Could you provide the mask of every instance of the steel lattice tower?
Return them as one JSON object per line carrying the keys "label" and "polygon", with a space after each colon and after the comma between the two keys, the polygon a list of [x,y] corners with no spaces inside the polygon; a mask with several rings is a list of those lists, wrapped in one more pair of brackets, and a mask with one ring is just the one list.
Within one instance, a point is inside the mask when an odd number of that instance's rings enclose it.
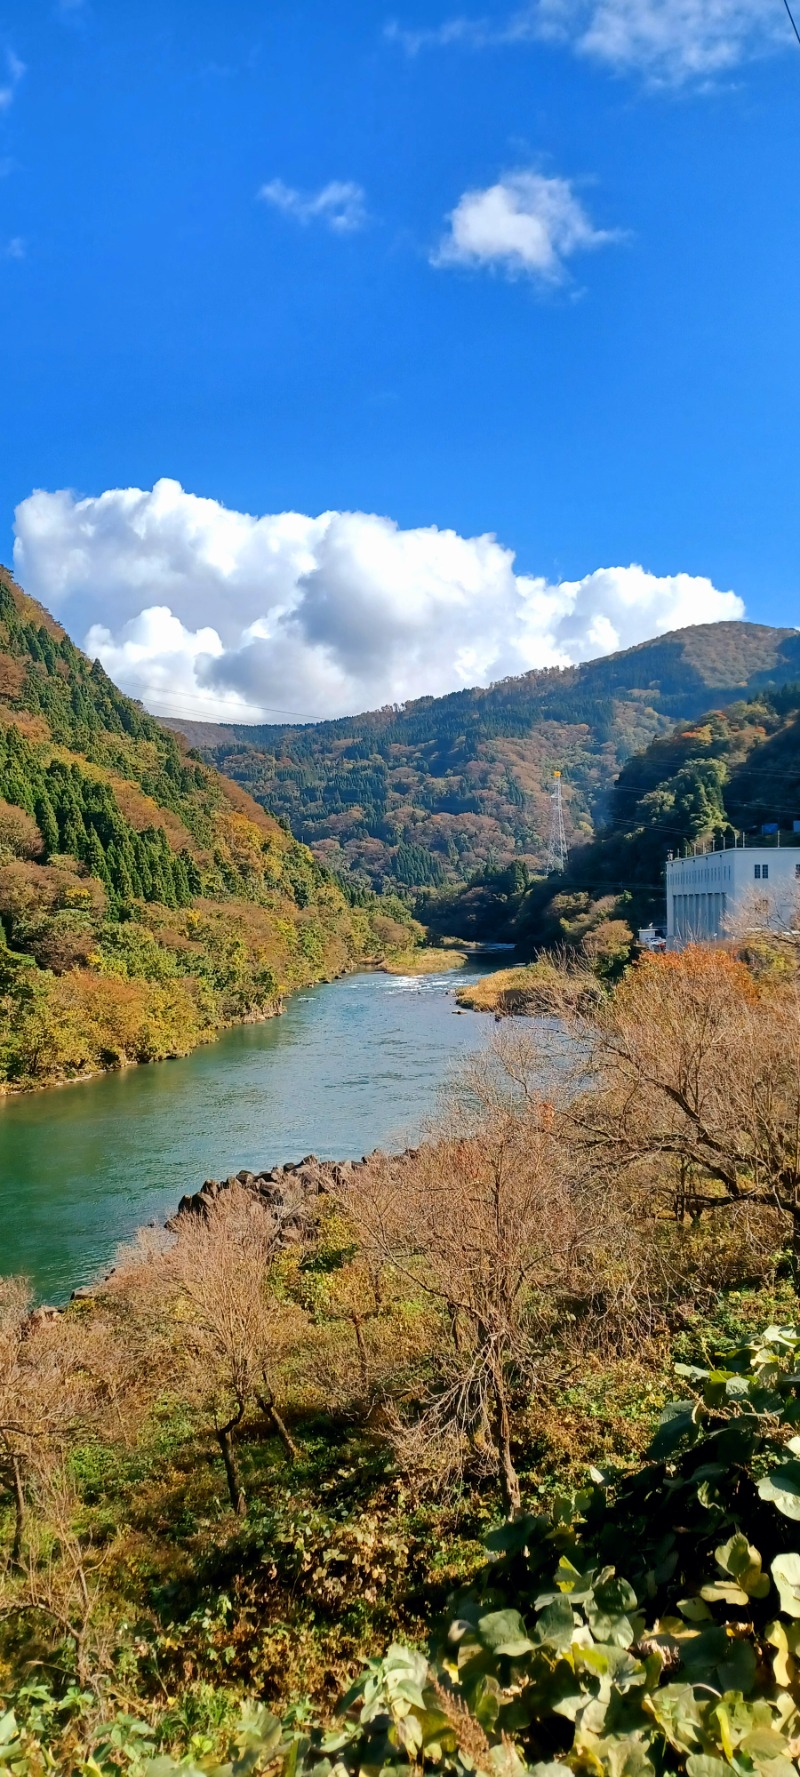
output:
{"label": "steel lattice tower", "polygon": [[547,861],[547,873],[563,872],[566,866],[568,856],[563,813],[562,786],[561,772],[557,770],[554,773],[554,785],[551,795],[551,814]]}

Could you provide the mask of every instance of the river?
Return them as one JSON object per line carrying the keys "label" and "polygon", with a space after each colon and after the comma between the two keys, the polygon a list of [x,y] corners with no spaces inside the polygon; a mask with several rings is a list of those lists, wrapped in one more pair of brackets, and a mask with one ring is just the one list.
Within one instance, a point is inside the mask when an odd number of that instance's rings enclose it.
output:
{"label": "river", "polygon": [[118,1244],[146,1222],[165,1220],[184,1192],[197,1189],[208,1176],[225,1177],[243,1167],[257,1170],[313,1152],[324,1158],[354,1158],[377,1147],[398,1148],[416,1140],[450,1069],[489,1038],[490,1023],[480,1014],[455,1015],[454,988],[466,970],[411,979],[366,972],[308,990],[292,998],[282,1016],[262,1024],[235,1028],[183,1059],[125,1070],[85,1082],[0,1101],[1,1274],[26,1273],[40,1299],[58,1302],[109,1265]]}

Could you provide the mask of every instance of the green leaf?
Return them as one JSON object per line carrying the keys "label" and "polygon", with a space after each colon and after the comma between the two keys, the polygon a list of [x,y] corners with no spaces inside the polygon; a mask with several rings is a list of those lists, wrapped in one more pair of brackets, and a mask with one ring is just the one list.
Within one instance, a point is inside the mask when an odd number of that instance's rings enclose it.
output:
{"label": "green leaf", "polygon": [[724,1760],[705,1754],[692,1754],[687,1758],[686,1765],[688,1777],[730,1777],[732,1767]]}
{"label": "green leaf", "polygon": [[702,1726],[704,1705],[696,1698],[692,1686],[688,1684],[671,1684],[663,1687],[645,1698],[645,1707],[652,1715],[673,1748],[678,1752],[687,1753],[694,1747],[703,1744]]}
{"label": "green leaf", "polygon": [[729,1637],[723,1627],[715,1626],[681,1642],[681,1660],[690,1682],[706,1684],[719,1692],[738,1691],[745,1695],[751,1691],[756,1676],[756,1661],[754,1651],[747,1641]]}
{"label": "green leaf", "polygon": [[568,1595],[575,1602],[582,1602],[588,1594],[597,1575],[597,1568],[590,1568],[585,1571],[579,1570],[567,1556],[561,1555],[555,1574],[555,1583],[561,1592]]}
{"label": "green leaf", "polygon": [[748,1601],[747,1593],[739,1586],[733,1583],[716,1582],[702,1586],[700,1594],[701,1598],[709,1602],[724,1602],[738,1606],[745,1606]]}
{"label": "green leaf", "polygon": [[689,1622],[711,1621],[711,1614],[702,1598],[697,1597],[678,1600],[677,1607],[683,1617]]}
{"label": "green leaf", "polygon": [[696,1407],[694,1401],[669,1403],[660,1416],[658,1427],[651,1444],[649,1454],[652,1459],[658,1461],[663,1460],[671,1455],[688,1436],[698,1434],[695,1417]]}
{"label": "green leaf", "polygon": [[584,1602],[583,1608],[592,1633],[599,1642],[608,1642],[623,1647],[628,1647],[634,1638],[634,1629],[628,1613],[636,1609],[637,1597],[629,1583],[619,1576],[613,1575],[597,1583]]}
{"label": "green leaf", "polygon": [[789,1617],[800,1617],[800,1556],[792,1551],[778,1555],[772,1563],[771,1570],[780,1598],[781,1608]]}
{"label": "green leaf", "polygon": [[735,1533],[727,1543],[716,1548],[715,1555],[721,1570],[732,1576],[746,1596],[762,1598],[769,1592],[769,1578],[763,1574],[761,1555],[742,1533]]}
{"label": "green leaf", "polygon": [[511,1554],[520,1553],[539,1542],[550,1529],[549,1520],[542,1515],[533,1515],[529,1514],[494,1527],[485,1537],[485,1546],[494,1554]]}
{"label": "green leaf", "polygon": [[608,1736],[588,1746],[587,1750],[602,1760],[603,1767],[610,1777],[654,1777],[654,1767],[648,1755],[647,1749],[639,1735],[634,1734]]}
{"label": "green leaf", "polygon": [[795,1521],[800,1521],[800,1461],[792,1458],[775,1469],[758,1483],[758,1493],[761,1498],[774,1504],[783,1515]]}
{"label": "green leaf", "polygon": [[758,1728],[743,1737],[737,1750],[741,1754],[745,1754],[762,1777],[797,1777],[796,1768],[791,1759],[787,1742],[772,1729]]}
{"label": "green leaf", "polygon": [[570,1646],[574,1634],[575,1622],[571,1605],[567,1597],[559,1597],[542,1612],[537,1619],[535,1634],[537,1644],[554,1647],[559,1652]]}
{"label": "green leaf", "polygon": [[[528,1637],[520,1612],[512,1609],[505,1609],[482,1616],[478,1621],[477,1632],[482,1645],[496,1656],[519,1657],[533,1650],[534,1644]],[[569,1609],[570,1633],[572,1625],[572,1613]]]}
{"label": "green leaf", "polygon": [[18,1741],[18,1728],[16,1718],[13,1710],[9,1710],[0,1717],[0,1748],[6,1749]]}

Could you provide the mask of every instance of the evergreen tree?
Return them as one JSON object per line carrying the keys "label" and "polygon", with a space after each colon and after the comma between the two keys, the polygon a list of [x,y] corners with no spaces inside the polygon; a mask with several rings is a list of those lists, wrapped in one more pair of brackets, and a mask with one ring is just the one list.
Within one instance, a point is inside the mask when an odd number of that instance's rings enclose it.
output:
{"label": "evergreen tree", "polygon": [[88,844],[88,837],[80,810],[74,802],[65,802],[59,813],[60,850],[78,859],[84,859]]}
{"label": "evergreen tree", "polygon": [[51,800],[44,787],[35,798],[35,817],[43,838],[46,858],[59,849],[59,830]]}

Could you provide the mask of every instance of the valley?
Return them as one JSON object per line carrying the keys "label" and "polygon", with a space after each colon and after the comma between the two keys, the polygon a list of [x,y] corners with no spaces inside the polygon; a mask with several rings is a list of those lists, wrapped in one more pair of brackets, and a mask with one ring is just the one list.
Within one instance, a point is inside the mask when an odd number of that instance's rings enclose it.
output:
{"label": "valley", "polygon": [[210,761],[288,823],[319,860],[343,878],[371,888],[423,892],[462,884],[486,871],[516,867],[519,876],[541,872],[546,862],[553,770],[563,772],[567,836],[570,846],[586,842],[606,816],[612,783],[624,761],[681,722],[800,677],[800,636],[796,630],[722,621],[670,633],[621,653],[574,667],[529,673],[482,689],[472,689],[329,722],[290,727],[222,726],[175,718],[167,723]]}

